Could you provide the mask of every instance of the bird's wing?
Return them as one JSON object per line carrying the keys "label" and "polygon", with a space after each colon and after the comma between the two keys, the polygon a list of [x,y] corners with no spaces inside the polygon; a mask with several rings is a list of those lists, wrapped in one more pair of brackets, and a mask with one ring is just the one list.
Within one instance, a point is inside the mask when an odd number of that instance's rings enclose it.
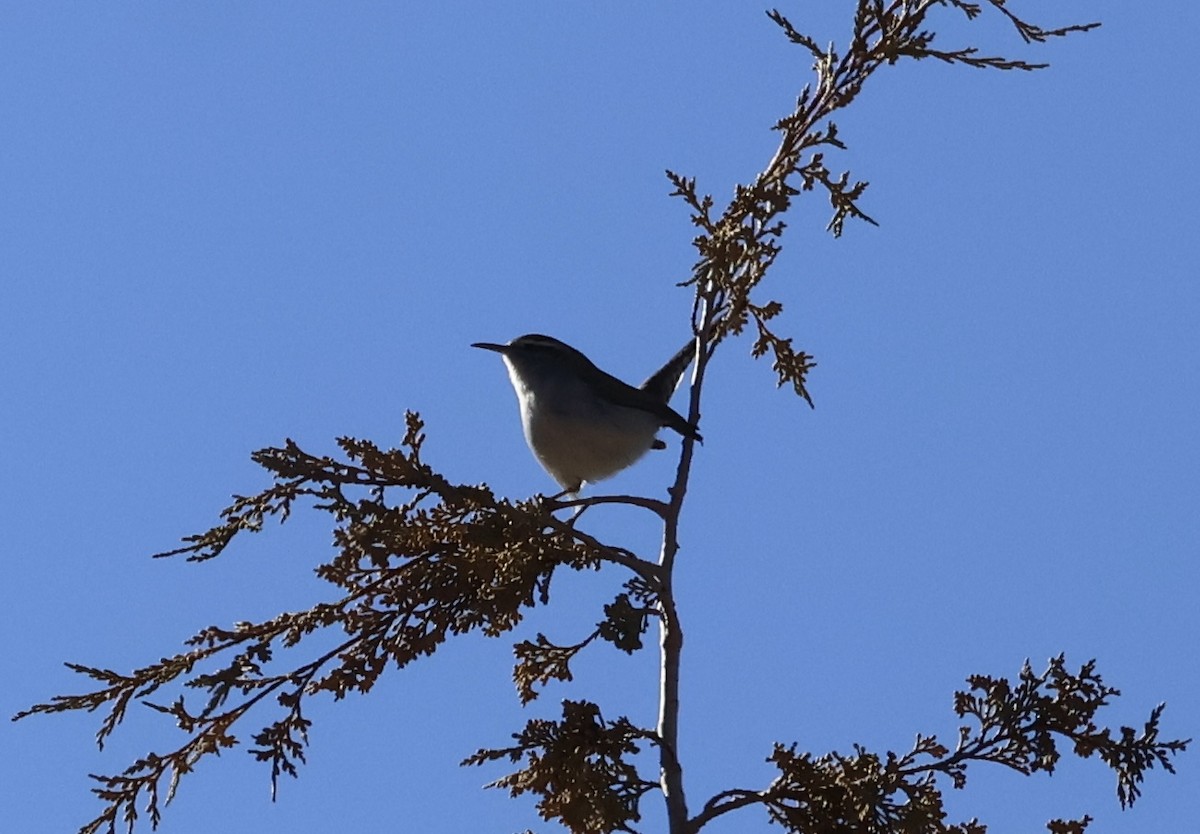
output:
{"label": "bird's wing", "polygon": [[662,425],[671,428],[682,436],[702,440],[701,435],[688,421],[665,402],[651,396],[644,390],[634,388],[606,374],[607,379],[603,383],[605,395],[615,404],[648,412],[660,418]]}
{"label": "bird's wing", "polygon": [[689,343],[638,389],[600,370],[600,384],[608,398],[616,404],[645,411],[659,417],[663,425],[669,427],[681,435],[701,440],[700,434],[688,421],[668,405],[668,401],[691,358],[695,343]]}

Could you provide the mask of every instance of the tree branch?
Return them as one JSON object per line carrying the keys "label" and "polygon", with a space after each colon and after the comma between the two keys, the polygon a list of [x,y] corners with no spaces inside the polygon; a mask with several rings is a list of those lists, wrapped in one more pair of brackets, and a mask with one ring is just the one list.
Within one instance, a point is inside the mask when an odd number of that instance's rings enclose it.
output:
{"label": "tree branch", "polygon": [[656,499],[641,496],[623,495],[604,495],[581,497],[567,500],[555,499],[547,499],[547,505],[552,510],[575,507],[582,508],[606,504],[618,504],[639,507],[649,510],[661,518],[665,518],[668,507],[666,503]]}

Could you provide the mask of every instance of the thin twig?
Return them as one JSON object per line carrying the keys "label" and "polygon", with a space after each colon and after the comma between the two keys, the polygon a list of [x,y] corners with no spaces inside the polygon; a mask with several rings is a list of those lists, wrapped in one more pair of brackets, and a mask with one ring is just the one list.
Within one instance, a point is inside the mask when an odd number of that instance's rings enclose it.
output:
{"label": "thin twig", "polygon": [[639,507],[649,510],[665,520],[669,506],[665,502],[655,499],[640,496],[624,495],[604,495],[584,497],[568,500],[546,499],[546,505],[552,511],[563,508],[579,507],[583,508],[604,504],[621,504]]}

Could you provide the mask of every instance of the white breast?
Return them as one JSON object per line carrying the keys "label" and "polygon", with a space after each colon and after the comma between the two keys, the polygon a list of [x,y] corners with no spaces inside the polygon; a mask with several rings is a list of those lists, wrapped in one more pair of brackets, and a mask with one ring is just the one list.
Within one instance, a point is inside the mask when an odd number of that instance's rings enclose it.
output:
{"label": "white breast", "polygon": [[527,443],[547,472],[565,489],[576,490],[585,482],[593,483],[611,476],[635,462],[650,449],[660,426],[659,418],[647,412],[602,402],[578,381],[567,378],[536,390],[524,384],[510,368],[510,378],[520,400],[522,424]]}

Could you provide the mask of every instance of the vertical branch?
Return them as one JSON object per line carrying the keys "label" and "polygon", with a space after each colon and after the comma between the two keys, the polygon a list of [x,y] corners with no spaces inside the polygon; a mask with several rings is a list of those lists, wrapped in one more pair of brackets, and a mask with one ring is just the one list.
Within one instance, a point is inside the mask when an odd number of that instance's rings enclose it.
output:
{"label": "vertical branch", "polygon": [[[660,643],[661,658],[660,703],[657,732],[659,740],[660,766],[660,787],[663,792],[667,808],[669,834],[684,834],[689,816],[683,787],[682,768],[678,755],[679,667],[683,639],[670,587],[670,579],[666,578],[661,592]],[[664,554],[668,551],[664,540]]]}
{"label": "vertical branch", "polygon": [[[684,437],[680,461],[664,520],[664,534],[660,556],[661,582],[659,590],[660,624],[660,699],[657,731],[660,757],[660,785],[667,806],[669,834],[688,834],[692,831],[683,784],[683,770],[678,751],[680,663],[684,637],[673,594],[673,565],[679,547],[678,524],[688,483],[696,440]],[[701,394],[708,360],[716,344],[730,329],[730,289],[736,286],[739,275],[743,284],[754,284],[772,258],[759,251],[745,251],[730,258],[701,250],[704,257],[697,269],[698,284],[692,322],[697,341],[687,418],[693,426],[699,423]],[[828,71],[822,75],[823,84],[805,112],[798,109],[783,136],[774,157],[755,182],[758,190],[785,189],[787,179],[797,169],[805,137],[821,114],[841,106],[834,97],[832,79]],[[744,223],[750,206],[743,206],[740,214],[732,205],[719,224],[730,230]],[[763,221],[755,217],[755,241],[765,233]],[[705,209],[692,193],[692,205],[699,210],[697,217],[705,217]],[[711,237],[720,237],[715,226],[702,222]]]}
{"label": "vertical branch", "polygon": [[[695,439],[684,437],[681,456],[664,521],[664,532],[660,556],[661,578],[659,590],[660,624],[660,698],[657,731],[660,759],[660,785],[667,806],[669,834],[685,834],[688,829],[688,810],[683,784],[683,771],[678,752],[679,688],[683,633],[673,594],[673,576],[674,560],[679,548],[678,525],[695,447]],[[689,394],[688,422],[698,425],[701,392],[709,354],[709,337],[712,327],[715,282],[707,281],[700,291],[695,359]]]}

